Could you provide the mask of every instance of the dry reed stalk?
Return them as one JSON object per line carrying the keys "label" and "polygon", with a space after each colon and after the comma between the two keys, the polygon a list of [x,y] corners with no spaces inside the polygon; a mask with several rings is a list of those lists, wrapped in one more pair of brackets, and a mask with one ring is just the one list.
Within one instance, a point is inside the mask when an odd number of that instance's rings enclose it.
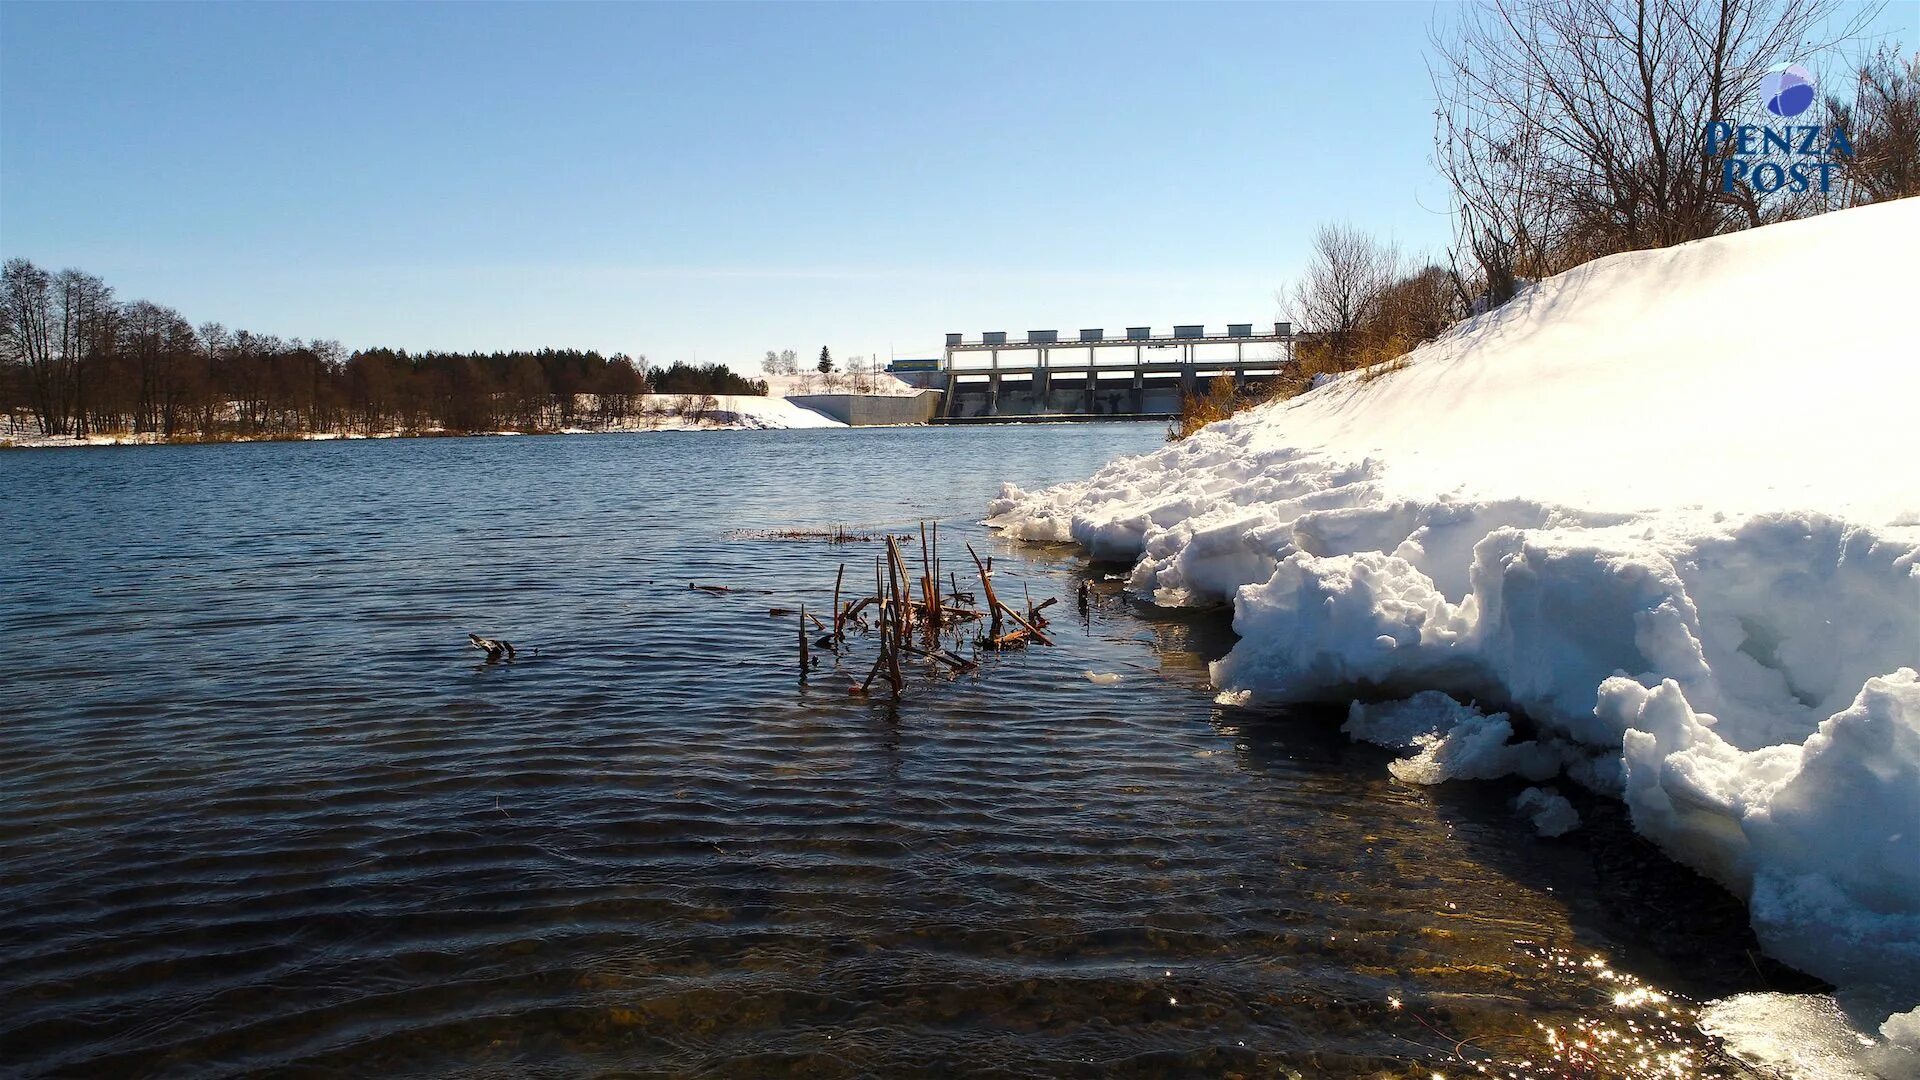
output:
{"label": "dry reed stalk", "polygon": [[890,538],[888,545],[891,558],[888,567],[888,582],[892,603],[892,621],[885,645],[885,653],[890,681],[896,700],[904,688],[899,658],[900,649],[910,633],[909,609],[903,594],[905,579],[904,565],[900,558],[897,545]]}
{"label": "dry reed stalk", "polygon": [[926,522],[921,522],[922,573],[919,579],[922,607],[930,635],[937,636],[941,621],[941,607],[935,586],[933,574],[934,556],[928,544],[928,532]]}
{"label": "dry reed stalk", "polygon": [[1003,606],[998,601],[991,582],[989,570],[969,543],[967,549],[975,564],[981,580],[983,593],[987,600],[987,608],[990,618],[989,639],[998,639],[1001,635],[1001,624],[1000,611]]}
{"label": "dry reed stalk", "polygon": [[836,576],[833,598],[833,633],[836,646],[843,644],[843,619],[840,602],[841,585],[845,570],[844,561],[839,567]]}
{"label": "dry reed stalk", "polygon": [[897,543],[888,540],[889,580],[892,584],[893,596],[900,628],[904,635],[910,634],[912,629],[911,594],[910,580]]}

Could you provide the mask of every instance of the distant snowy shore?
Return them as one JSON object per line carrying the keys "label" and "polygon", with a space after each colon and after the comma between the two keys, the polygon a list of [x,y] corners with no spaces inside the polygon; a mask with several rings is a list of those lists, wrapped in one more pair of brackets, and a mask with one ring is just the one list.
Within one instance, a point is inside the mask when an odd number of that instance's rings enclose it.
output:
{"label": "distant snowy shore", "polygon": [[[319,441],[467,435],[578,434],[661,431],[773,430],[847,427],[843,423],[778,397],[731,395],[713,396],[710,405],[685,405],[689,395],[643,395],[640,414],[603,426],[561,426],[533,432],[512,431],[450,432],[436,430],[416,433],[380,432],[370,435],[360,432],[308,432],[239,437],[230,440],[180,439],[171,442],[190,443],[217,441]],[[34,429],[0,421],[0,447],[23,448],[94,446],[168,445],[170,441],[155,433],[108,433],[83,437],[42,435]]]}
{"label": "distant snowy shore", "polygon": [[[1535,783],[1515,809],[1548,836],[1578,825],[1555,783],[1577,783],[1624,799],[1640,832],[1747,899],[1755,931],[1771,954],[1834,983],[1859,1032],[1862,1075],[1920,1075],[1920,358],[1912,331],[1912,252],[1920,249],[1920,200],[1905,199],[1659,250],[1609,256],[1533,286],[1512,302],[1409,354],[1404,368],[1368,382],[1348,376],[1300,397],[1250,411],[1148,455],[1114,461],[1089,479],[1031,493],[1009,486],[989,509],[989,524],[1031,541],[1077,541],[1097,556],[1134,561],[1130,590],[1163,606],[1231,602],[1239,642],[1212,672],[1227,703],[1358,698],[1348,732],[1412,752],[1394,773],[1412,783],[1518,774]],[[1793,1024],[1805,1004],[1754,998],[1716,1006],[1751,1030]]]}

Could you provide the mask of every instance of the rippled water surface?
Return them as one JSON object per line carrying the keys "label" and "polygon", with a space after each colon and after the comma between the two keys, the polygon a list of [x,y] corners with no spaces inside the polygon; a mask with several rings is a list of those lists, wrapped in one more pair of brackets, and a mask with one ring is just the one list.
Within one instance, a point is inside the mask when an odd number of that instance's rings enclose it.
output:
{"label": "rippled water surface", "polygon": [[[1706,887],[1645,862],[1604,806],[1574,840],[1543,842],[1515,829],[1501,791],[1408,788],[1388,780],[1382,755],[1338,735],[1339,712],[1252,716],[1214,705],[1204,666],[1231,642],[1223,619],[1139,608],[1073,551],[1002,543],[973,524],[998,483],[1067,480],[1162,437],[1151,424],[642,435],[32,451],[0,458],[0,1073],[85,1075],[370,1074],[944,1075],[966,1073],[1416,1075],[1497,1066],[1498,1075],[1705,1075],[1723,1067],[1679,999],[1766,981],[1742,950],[1736,907],[1718,941],[1666,921]],[[1002,594],[1054,598],[1056,647],[994,657],[965,678],[914,669],[902,704],[852,697],[831,664],[798,685],[794,622],[770,607],[827,608],[836,567],[870,583],[875,545],[765,540],[750,531],[841,524],[903,528],[937,518],[950,567],[963,565],[962,540],[995,557]],[[464,639],[473,631],[514,640],[519,662],[488,667]],[[1094,603],[1083,621],[1072,598],[1090,576]],[[863,676],[872,651],[857,641],[846,669]]]}

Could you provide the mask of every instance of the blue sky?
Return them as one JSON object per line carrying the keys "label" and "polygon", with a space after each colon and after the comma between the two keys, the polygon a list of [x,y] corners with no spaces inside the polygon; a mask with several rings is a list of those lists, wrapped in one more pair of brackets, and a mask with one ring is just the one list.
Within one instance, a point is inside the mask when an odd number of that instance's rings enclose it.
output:
{"label": "blue sky", "polygon": [[1316,221],[1349,218],[1418,250],[1445,243],[1444,198],[1430,168],[1431,106],[1425,55],[1433,4],[935,5],[41,4],[0,3],[0,254],[100,273],[126,298],[147,297],[236,328],[418,349],[566,345],[754,367],[765,348],[932,356],[944,332],[1268,320]]}

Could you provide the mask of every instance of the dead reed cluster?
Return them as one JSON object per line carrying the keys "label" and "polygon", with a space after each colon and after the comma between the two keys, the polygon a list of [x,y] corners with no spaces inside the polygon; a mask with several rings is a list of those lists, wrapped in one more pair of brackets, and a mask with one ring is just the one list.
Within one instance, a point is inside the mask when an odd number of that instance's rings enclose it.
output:
{"label": "dead reed cluster", "polygon": [[[905,667],[912,657],[956,673],[977,670],[982,651],[998,652],[1034,644],[1054,646],[1044,612],[1058,601],[1052,597],[1035,604],[1029,595],[1020,610],[1007,602],[995,590],[992,562],[965,545],[979,590],[962,591],[958,573],[943,566],[936,523],[920,523],[918,568],[909,566],[911,536],[881,535],[886,550],[874,558],[872,590],[849,596],[848,563],[841,563],[834,581],[830,623],[805,608],[770,607],[773,618],[796,617],[798,675],[803,684],[818,673],[820,652],[844,661],[852,656],[856,639],[876,642],[877,650],[864,678],[848,685],[849,694],[868,695],[881,682],[897,700],[905,688]],[[793,529],[775,538],[823,538],[852,535],[839,530],[829,533]],[[690,584],[690,588],[715,595],[746,591],[725,586]]]}

